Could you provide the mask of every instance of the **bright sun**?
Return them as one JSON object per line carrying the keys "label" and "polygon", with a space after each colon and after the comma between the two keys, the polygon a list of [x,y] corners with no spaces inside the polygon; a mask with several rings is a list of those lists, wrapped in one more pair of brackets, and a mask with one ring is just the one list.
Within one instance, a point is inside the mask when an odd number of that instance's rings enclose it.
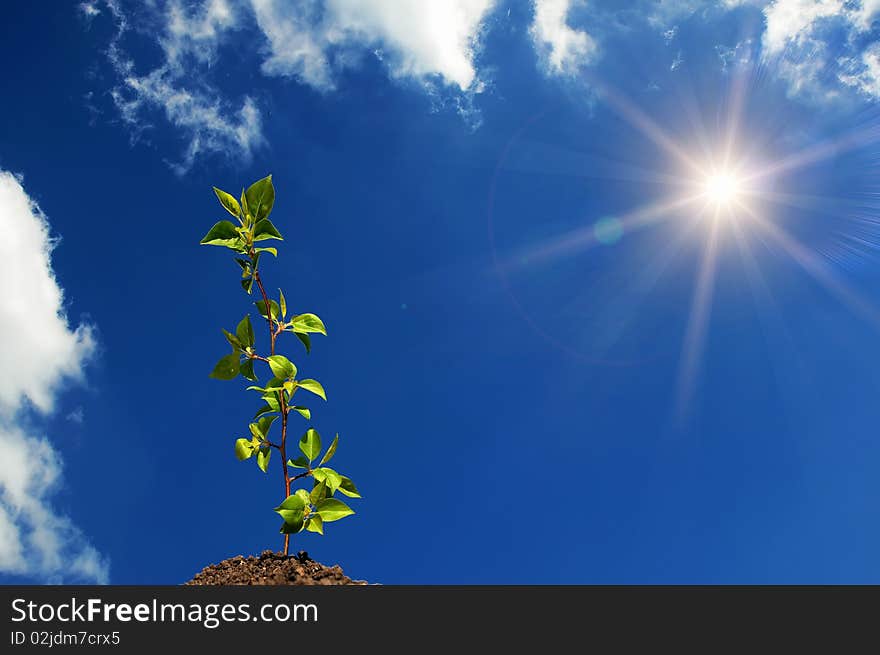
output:
{"label": "bright sun", "polygon": [[742,189],[741,182],[737,176],[728,172],[723,172],[707,176],[704,185],[704,196],[711,203],[717,206],[723,206],[728,205],[735,201],[740,196]]}

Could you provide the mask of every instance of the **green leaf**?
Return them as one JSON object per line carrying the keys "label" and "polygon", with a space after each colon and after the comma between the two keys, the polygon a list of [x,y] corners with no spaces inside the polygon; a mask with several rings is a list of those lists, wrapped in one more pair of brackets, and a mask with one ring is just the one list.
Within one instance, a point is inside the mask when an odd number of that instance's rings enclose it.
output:
{"label": "green leaf", "polygon": [[296,494],[292,494],[287,497],[278,507],[274,508],[274,511],[287,510],[303,510],[306,504],[302,498]]}
{"label": "green leaf", "polygon": [[313,461],[319,454],[321,450],[321,439],[319,433],[310,427],[303,435],[299,443],[299,447],[303,454],[308,458],[309,462]]}
{"label": "green leaf", "polygon": [[210,375],[210,377],[222,380],[232,380],[238,375],[240,370],[239,361],[240,358],[238,353],[232,353],[222,358],[218,361]]}
{"label": "green leaf", "polygon": [[[292,527],[292,531],[298,532],[301,528],[304,516],[304,508],[298,509],[277,509],[275,510],[283,519],[285,523]],[[299,529],[295,527],[299,525]]]}
{"label": "green leaf", "polygon": [[313,379],[298,380],[298,386],[317,395],[326,401],[326,394],[321,384],[317,381]]}
{"label": "green leaf", "polygon": [[345,476],[341,476],[341,482],[338,489],[340,492],[347,496],[355,498],[362,498],[352,480]]}
{"label": "green leaf", "polygon": [[240,340],[234,335],[233,335],[224,329],[222,331],[227,340],[234,349],[239,350],[242,348]]}
{"label": "green leaf", "polygon": [[242,189],[240,200],[240,205],[242,209],[242,212],[246,219],[246,222],[251,222],[247,219],[251,218],[251,217],[247,202],[246,193],[244,189]]}
{"label": "green leaf", "polygon": [[326,498],[328,492],[326,484],[323,482],[316,482],[310,494],[310,499],[312,504],[316,504]]}
{"label": "green leaf", "polygon": [[324,522],[330,522],[335,521],[350,515],[354,514],[354,511],[341,501],[335,498],[326,498],[316,503],[316,512],[320,515]]}
{"label": "green leaf", "polygon": [[270,412],[277,411],[267,404],[260,408],[256,413],[253,418],[257,419],[256,418],[266,413]]}
{"label": "green leaf", "polygon": [[282,290],[279,287],[279,298],[281,314],[281,318],[284,319],[287,313],[287,306],[285,297]]}
{"label": "green leaf", "polygon": [[311,342],[310,338],[308,334],[300,333],[294,333],[297,338],[302,342],[306,349],[307,353],[310,353],[311,347]]}
{"label": "green leaf", "polygon": [[270,460],[271,454],[271,448],[267,446],[260,448],[257,454],[257,463],[259,467],[264,473],[267,472],[268,466]]}
{"label": "green leaf", "polygon": [[265,416],[259,419],[257,423],[258,430],[264,438],[268,437],[269,432],[272,424],[279,416]]}
{"label": "green leaf", "polygon": [[309,409],[305,407],[299,406],[291,406],[291,408],[299,413],[309,421],[311,416]]}
{"label": "green leaf", "polygon": [[338,443],[339,436],[337,432],[335,437],[330,446],[323,457],[317,466],[321,466],[332,458],[336,451]]}
{"label": "green leaf", "polygon": [[294,332],[311,333],[320,333],[326,336],[326,329],[321,319],[314,314],[309,313],[305,313],[292,317],[290,324]]}
{"label": "green leaf", "polygon": [[242,376],[251,381],[257,381],[257,378],[254,372],[254,359],[246,359],[240,366],[240,371]]}
{"label": "green leaf", "polygon": [[272,393],[263,395],[263,399],[272,411],[276,412],[280,411],[280,405],[278,399],[274,393]]}
{"label": "green leaf", "polygon": [[306,529],[311,532],[315,532],[323,535],[323,520],[319,514],[313,514],[306,520],[305,525]]}
{"label": "green leaf", "polygon": [[275,192],[271,174],[254,183],[246,190],[245,194],[248,211],[254,218],[257,221],[264,219],[271,213],[274,203],[275,197]]}
{"label": "green leaf", "polygon": [[253,238],[255,242],[270,239],[284,240],[282,236],[272,222],[267,219],[263,219],[258,221],[254,227]]}
{"label": "green leaf", "polygon": [[244,290],[249,294],[251,293],[254,280],[253,277],[249,277],[249,278],[241,280],[241,285]]}
{"label": "green leaf", "polygon": [[327,485],[331,495],[338,489],[341,483],[341,476],[335,471],[327,467],[317,468],[313,471],[313,477],[317,480],[323,482]]}
{"label": "green leaf", "polygon": [[[298,521],[289,523],[285,520],[280,529],[279,532],[283,534],[294,534],[300,532],[303,528],[304,522],[303,524],[302,515],[300,515],[300,520]],[[291,522],[295,519],[291,518]]]}
{"label": "green leaf", "polygon": [[241,461],[248,459],[253,456],[253,447],[249,439],[240,438],[235,441],[235,453],[237,458]]}
{"label": "green leaf", "polygon": [[276,377],[274,377],[268,381],[266,385],[265,390],[269,392],[274,392],[279,391],[283,388],[284,380],[280,379]]}
{"label": "green leaf", "polygon": [[294,364],[288,360],[284,355],[273,355],[268,358],[270,367],[273,373],[277,378],[284,379],[292,378],[296,376],[297,370]]}
{"label": "green leaf", "polygon": [[[264,318],[268,318],[266,310],[266,303],[262,300],[257,300],[255,304],[260,314]],[[272,318],[275,319],[280,315],[280,309],[278,305],[275,301],[270,299],[269,301],[272,314]]]}
{"label": "green leaf", "polygon": [[261,248],[256,248],[254,253],[258,253],[267,252],[271,254],[275,257],[277,258],[277,249],[273,247],[265,247]]}
{"label": "green leaf", "polygon": [[[292,494],[285,499],[282,504],[274,509],[284,520],[288,532],[297,532],[302,529],[303,517],[307,502],[299,494]],[[281,532],[285,532],[284,527]]]}
{"label": "green leaf", "polygon": [[254,331],[248,314],[239,323],[236,328],[236,335],[241,344],[246,347],[253,347],[255,340]]}
{"label": "green leaf", "polygon": [[300,456],[294,459],[289,459],[287,463],[289,467],[307,469],[309,466],[309,462],[304,456]]}
{"label": "green leaf", "polygon": [[216,187],[212,187],[221,205],[234,217],[239,218],[241,213],[241,209],[239,203],[233,196],[226,192]]}
{"label": "green leaf", "polygon": [[239,234],[235,225],[230,221],[224,220],[216,223],[202,239],[199,244],[206,245],[231,246],[236,244],[239,240]]}
{"label": "green leaf", "polygon": [[304,507],[310,504],[310,499],[309,492],[304,489],[299,489],[293,494],[303,501]]}

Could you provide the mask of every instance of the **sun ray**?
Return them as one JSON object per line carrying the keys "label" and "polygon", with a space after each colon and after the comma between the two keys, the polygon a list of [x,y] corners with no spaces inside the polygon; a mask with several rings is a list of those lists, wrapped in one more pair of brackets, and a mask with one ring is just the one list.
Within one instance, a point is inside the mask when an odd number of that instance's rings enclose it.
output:
{"label": "sun ray", "polygon": [[818,163],[831,157],[850,151],[862,148],[868,143],[876,142],[880,136],[880,125],[871,125],[850,132],[835,139],[826,140],[770,163],[765,166],[751,171],[743,180],[750,181],[791,172],[803,167]]}
{"label": "sun ray", "polygon": [[771,286],[761,270],[758,259],[752,251],[743,229],[735,222],[733,226],[739,254],[748,284],[772,370],[777,379],[777,389],[783,393],[788,387],[786,378],[794,374],[804,377],[807,373],[802,355],[797,349],[794,337],[785,320],[780,307],[775,297]]}
{"label": "sun ray", "polygon": [[683,342],[676,396],[675,413],[676,419],[680,422],[686,414],[691,399],[705,340],[714,289],[715,276],[717,265],[718,248],[719,216],[725,209],[721,207],[716,207],[700,262],[692,299],[687,326]]}
{"label": "sun ray", "polygon": [[604,96],[621,114],[631,125],[637,129],[650,140],[693,171],[700,171],[701,167],[698,161],[693,158],[685,149],[670,136],[653,120],[645,113],[612,87],[594,78],[594,83],[600,89]]}
{"label": "sun ray", "polygon": [[[503,265],[506,270],[516,266],[524,260],[532,264],[584,252],[602,243],[597,236],[596,224],[592,222],[588,225],[581,227],[538,245],[529,246],[526,250],[507,258],[507,262]],[[631,211],[615,219],[623,233],[631,233],[644,228],[654,223],[677,215],[676,211],[699,200],[699,194],[660,202],[652,203]]]}
{"label": "sun ray", "polygon": [[730,96],[727,105],[727,117],[724,135],[723,158],[723,167],[728,168],[733,165],[733,159],[735,155],[736,144],[740,130],[740,123],[746,96],[745,87],[745,77],[741,73],[734,75]]}
{"label": "sun ray", "polygon": [[817,257],[797,240],[780,227],[764,219],[747,207],[743,206],[743,210],[751,214],[756,226],[776,244],[782,248],[786,253],[828,291],[839,300],[876,326],[880,328],[880,312],[876,306],[848,286],[824,264],[821,259]]}

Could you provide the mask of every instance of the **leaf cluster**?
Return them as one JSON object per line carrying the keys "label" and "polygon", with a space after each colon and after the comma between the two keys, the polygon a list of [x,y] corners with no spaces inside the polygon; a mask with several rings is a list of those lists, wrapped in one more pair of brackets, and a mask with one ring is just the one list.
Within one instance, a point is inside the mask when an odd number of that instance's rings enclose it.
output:
{"label": "leaf cluster", "polygon": [[280,532],[288,534],[306,530],[323,534],[323,524],[341,519],[355,513],[349,506],[334,496],[337,492],[352,498],[361,498],[353,480],[324,465],[335,455],[338,442],[338,433],[316,466],[311,465],[321,452],[321,437],[315,429],[308,429],[302,436],[299,442],[299,447],[303,455],[288,461],[287,466],[296,469],[306,469],[299,477],[312,477],[312,487],[310,491],[301,488],[286,498],[275,510],[284,520]]}

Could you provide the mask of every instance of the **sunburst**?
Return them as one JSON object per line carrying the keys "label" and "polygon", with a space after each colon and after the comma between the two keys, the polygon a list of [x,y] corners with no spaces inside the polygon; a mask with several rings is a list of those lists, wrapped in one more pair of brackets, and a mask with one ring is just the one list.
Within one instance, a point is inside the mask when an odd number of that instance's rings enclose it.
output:
{"label": "sunburst", "polygon": [[[857,128],[843,135],[779,157],[761,160],[752,149],[748,158],[739,155],[742,144],[753,141],[741,133],[741,115],[746,104],[745,84],[741,78],[735,78],[728,105],[726,123],[713,134],[703,131],[692,140],[704,146],[697,153],[692,145],[672,135],[636,105],[601,80],[589,80],[621,117],[675,162],[672,174],[666,173],[668,193],[654,202],[633,208],[614,219],[614,240],[663,220],[676,220],[689,216],[706,225],[681,351],[676,410],[678,417],[685,416],[697,378],[711,312],[719,252],[723,238],[732,236],[751,275],[759,274],[743,230],[755,231],[766,242],[773,243],[828,291],[863,316],[880,325],[880,310],[849,287],[819,255],[803,244],[775,220],[771,210],[774,205],[798,206],[808,200],[768,182],[803,167],[880,140],[880,129],[874,124]],[[535,262],[568,256],[607,242],[609,219],[604,218],[595,225],[586,225],[572,232],[532,246],[525,255],[519,252],[517,259]],[[505,263],[495,261],[504,276]]]}

